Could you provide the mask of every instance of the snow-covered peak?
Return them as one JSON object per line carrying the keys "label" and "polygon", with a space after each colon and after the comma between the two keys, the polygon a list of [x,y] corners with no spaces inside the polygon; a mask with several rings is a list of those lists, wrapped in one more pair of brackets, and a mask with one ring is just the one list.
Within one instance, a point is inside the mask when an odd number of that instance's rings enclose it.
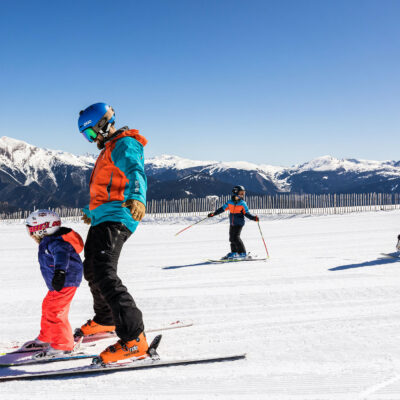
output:
{"label": "snow-covered peak", "polygon": [[[219,182],[231,182],[236,179],[246,182],[262,191],[266,190],[265,182],[268,182],[268,187],[274,187],[279,191],[286,192],[292,190],[293,177],[309,171],[328,173],[358,175],[365,179],[376,175],[392,179],[400,177],[400,162],[390,161],[380,161],[357,159],[339,159],[328,155],[316,158],[308,162],[290,167],[275,166],[244,161],[207,161],[193,160],[177,156],[164,154],[146,160],[146,167],[149,176],[161,174],[163,179],[179,179],[190,175],[191,180],[196,173],[212,176]],[[56,185],[60,175],[67,177],[71,172],[65,172],[67,168],[83,171],[87,171],[93,167],[96,157],[92,155],[77,156],[66,152],[40,148],[19,140],[3,136],[0,140],[0,171],[20,185],[28,185],[34,181],[41,186],[48,183]],[[302,190],[297,180],[295,190]],[[331,190],[340,190],[335,187]]]}
{"label": "snow-covered peak", "polygon": [[92,167],[95,160],[92,156],[77,156],[70,153],[59,151],[43,149],[29,144],[23,141],[4,136],[0,138],[0,167],[3,171],[10,172],[18,172],[22,180],[20,183],[24,185],[28,185],[32,182],[36,182],[40,184],[39,173],[44,174],[57,185],[56,179],[52,170],[52,166],[63,164],[82,168],[84,169]]}
{"label": "snow-covered peak", "polygon": [[257,164],[244,161],[232,161],[230,162],[223,162],[217,163],[210,168],[214,171],[219,171],[231,169],[236,169],[241,170],[252,171],[263,172],[269,175],[274,175],[285,170],[285,167],[268,165],[269,164]]}
{"label": "snow-covered peak", "polygon": [[19,140],[5,136],[4,136],[0,138],[0,145],[3,147],[8,146],[6,147],[14,148],[22,145],[23,146],[30,146],[29,144],[21,140]]}
{"label": "snow-covered peak", "polygon": [[8,155],[12,157],[16,167],[21,165],[25,165],[28,160],[33,158],[35,160],[41,165],[45,165],[51,162],[64,162],[76,166],[85,166],[88,164],[92,164],[95,162],[95,158],[91,155],[78,156],[73,154],[61,151],[44,149],[34,146],[23,141],[4,136],[0,138],[0,151],[1,155]]}
{"label": "snow-covered peak", "polygon": [[214,169],[222,170],[225,169],[239,169],[249,171],[257,170],[259,167],[258,165],[253,163],[242,161],[233,161],[231,162],[221,162],[214,166]]}
{"label": "snow-covered peak", "polygon": [[395,172],[400,173],[398,167],[396,167],[394,161],[381,161],[358,159],[340,159],[327,155],[325,156],[319,157],[303,164],[292,167],[290,171],[296,170],[297,173],[308,171],[336,171],[341,169],[347,172],[353,172],[357,173],[377,171],[388,170]]}
{"label": "snow-covered peak", "polygon": [[154,168],[159,168],[159,169],[163,168],[182,169],[192,168],[200,166],[204,166],[217,163],[216,161],[204,161],[192,160],[171,155],[160,155],[146,160],[146,165],[150,165]]}
{"label": "snow-covered peak", "polygon": [[200,167],[203,173],[207,173],[211,175],[219,173],[223,173],[230,170],[234,170],[258,173],[263,178],[270,181],[274,181],[277,186],[284,191],[287,187],[286,178],[282,180],[278,175],[285,171],[288,168],[264,164],[260,165],[245,161],[231,161],[227,162],[209,161],[204,161],[192,160],[171,155],[162,155],[146,160],[146,166],[156,170],[164,170],[168,169],[179,170],[183,170],[191,168]]}

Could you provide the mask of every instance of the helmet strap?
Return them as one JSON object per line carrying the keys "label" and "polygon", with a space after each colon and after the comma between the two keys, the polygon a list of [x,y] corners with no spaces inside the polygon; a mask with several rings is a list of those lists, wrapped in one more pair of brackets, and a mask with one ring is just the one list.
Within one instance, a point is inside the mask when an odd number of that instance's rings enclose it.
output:
{"label": "helmet strap", "polygon": [[105,140],[109,137],[109,133],[111,126],[113,126],[115,122],[115,118],[114,121],[110,123],[109,120],[111,120],[115,114],[111,106],[107,111],[94,127],[93,126],[94,131],[102,135]]}
{"label": "helmet strap", "polygon": [[105,143],[109,140],[111,139],[110,134],[110,130],[113,125],[114,127],[115,122],[111,122],[113,123],[106,123],[106,125],[101,129],[100,129],[98,133],[102,136],[104,140],[100,142],[97,143],[97,146],[99,150],[103,150],[101,149],[105,148]]}
{"label": "helmet strap", "polygon": [[102,128],[99,130],[99,132],[103,137],[105,139],[108,137],[109,133],[109,132],[111,125],[110,123],[106,123],[106,125]]}

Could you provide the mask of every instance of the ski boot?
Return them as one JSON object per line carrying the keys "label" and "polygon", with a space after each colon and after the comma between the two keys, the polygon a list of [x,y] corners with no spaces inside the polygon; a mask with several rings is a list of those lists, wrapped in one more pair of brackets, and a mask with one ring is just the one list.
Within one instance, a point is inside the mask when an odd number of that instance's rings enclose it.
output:
{"label": "ski boot", "polygon": [[49,343],[45,342],[42,341],[37,338],[36,339],[25,342],[18,350],[19,352],[26,351],[36,351],[43,350],[49,347],[50,346]]}
{"label": "ski boot", "polygon": [[98,334],[109,333],[114,333],[115,331],[115,326],[113,325],[104,325],[98,324],[92,320],[88,320],[86,323],[79,328],[76,329],[74,335],[75,339],[76,339],[83,336],[90,336]]}
{"label": "ski boot", "polygon": [[398,240],[396,247],[396,250],[399,251],[400,251],[400,233],[397,238]]}
{"label": "ski boot", "polygon": [[33,355],[32,357],[35,359],[49,359],[61,357],[68,355],[73,353],[73,351],[68,351],[64,350],[56,349],[49,345],[47,348],[40,352]]}
{"label": "ski boot", "polygon": [[108,347],[102,352],[101,352],[99,357],[101,360],[102,364],[108,364],[128,359],[138,360],[139,359],[143,359],[149,357],[148,349],[149,348],[145,334],[141,333],[138,338],[130,341],[124,341],[120,339],[117,343]]}
{"label": "ski boot", "polygon": [[236,252],[231,252],[229,253],[225,256],[220,259],[222,260],[227,260],[234,259],[238,258],[239,254]]}
{"label": "ski boot", "polygon": [[243,253],[239,253],[237,258],[240,259],[244,260],[247,259],[251,259],[251,255],[250,257],[249,253],[245,253],[245,252]]}

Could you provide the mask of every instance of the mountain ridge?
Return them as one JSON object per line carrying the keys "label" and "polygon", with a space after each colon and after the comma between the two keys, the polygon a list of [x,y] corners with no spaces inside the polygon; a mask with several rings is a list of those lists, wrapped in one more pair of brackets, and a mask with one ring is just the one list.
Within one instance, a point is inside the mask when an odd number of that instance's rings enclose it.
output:
{"label": "mountain ridge", "polygon": [[[381,161],[358,159],[340,159],[327,155],[299,164],[288,167],[239,161],[192,160],[177,156],[164,154],[145,160],[145,167],[148,178],[148,199],[167,199],[191,197],[203,197],[207,195],[221,195],[229,193],[233,185],[240,184],[244,185],[250,195],[286,193],[327,193],[400,192],[400,162],[392,160]],[[80,207],[88,203],[89,197],[88,184],[97,155],[76,155],[58,150],[44,149],[19,140],[3,136],[0,140],[0,210],[9,209],[30,209],[34,206],[39,207]]]}

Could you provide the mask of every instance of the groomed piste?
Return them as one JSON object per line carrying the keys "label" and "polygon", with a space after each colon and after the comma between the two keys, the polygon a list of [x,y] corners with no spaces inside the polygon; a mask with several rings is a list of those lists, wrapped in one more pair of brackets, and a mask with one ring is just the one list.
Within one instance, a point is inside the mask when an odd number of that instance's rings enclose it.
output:
{"label": "groomed piste", "polygon": [[[227,363],[191,365],[149,370],[127,371],[120,375],[82,376],[60,379],[1,383],[0,391],[7,399],[82,398],[83,391],[90,398],[134,398],[133,393],[147,394],[150,399],[199,399],[203,398],[291,400],[296,399],[395,399],[400,390],[400,368],[398,364],[400,344],[400,261],[395,259],[381,259],[380,252],[393,252],[400,225],[400,211],[325,216],[288,216],[262,217],[261,223],[271,258],[267,261],[210,264],[206,261],[227,254],[227,219],[207,221],[176,237],[175,233],[194,220],[147,221],[137,230],[135,241],[127,242],[121,257],[120,273],[145,315],[145,324],[149,327],[180,319],[193,321],[193,326],[164,332],[162,342],[158,350],[161,357],[177,358],[238,353],[247,353],[247,359]],[[0,223],[1,258],[0,279],[0,346],[13,340],[25,341],[36,337],[44,290],[35,257],[37,250],[21,223]],[[75,328],[92,315],[89,290],[83,283],[72,304],[70,319]],[[265,255],[257,225],[248,223],[243,231],[242,236],[249,251],[261,257]],[[85,365],[87,359],[55,364],[24,366],[23,371],[38,371]],[[87,229],[82,223],[68,223],[85,238]]]}

